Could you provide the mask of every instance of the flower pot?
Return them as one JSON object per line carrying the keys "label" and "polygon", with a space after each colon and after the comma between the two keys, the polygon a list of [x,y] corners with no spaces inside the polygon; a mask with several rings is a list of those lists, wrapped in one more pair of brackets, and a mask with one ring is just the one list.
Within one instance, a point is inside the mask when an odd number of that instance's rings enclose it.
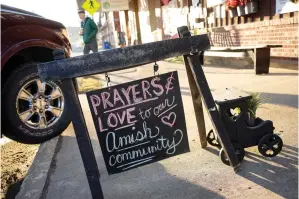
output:
{"label": "flower pot", "polygon": [[258,5],[256,1],[251,1],[247,3],[244,8],[245,8],[245,13],[246,15],[249,14],[258,12]]}
{"label": "flower pot", "polygon": [[245,7],[243,6],[237,6],[237,10],[238,16],[241,16],[245,15]]}
{"label": "flower pot", "polygon": [[238,16],[238,13],[237,8],[231,8],[230,10],[230,14],[231,18]]}
{"label": "flower pot", "polygon": [[254,115],[250,112],[248,112],[247,115],[247,122],[248,126],[254,126],[255,125],[255,121],[256,119],[255,115]]}

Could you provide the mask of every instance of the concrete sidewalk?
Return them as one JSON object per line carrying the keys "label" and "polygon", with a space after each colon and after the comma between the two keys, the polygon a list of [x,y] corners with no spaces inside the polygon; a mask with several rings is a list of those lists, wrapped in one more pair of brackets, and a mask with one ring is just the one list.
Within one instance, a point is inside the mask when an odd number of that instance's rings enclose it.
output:
{"label": "concrete sidewalk", "polygon": [[[218,156],[218,149],[209,146],[206,150],[200,148],[200,144],[191,96],[185,70],[183,65],[160,62],[159,74],[175,70],[179,72],[180,82],[191,152],[118,174],[108,176],[85,95],[80,95],[80,99],[92,142],[101,176],[101,182],[104,193],[105,199],[118,199],[163,198],[168,199],[195,198],[239,198],[272,198],[298,198],[298,138],[298,76],[297,71],[270,68],[270,74],[258,76],[254,75],[254,71],[245,69],[236,70],[213,67],[203,67],[211,89],[229,88],[234,87],[249,91],[260,91],[262,96],[269,99],[257,113],[260,118],[273,120],[275,131],[281,135],[284,142],[284,149],[276,158],[263,158],[258,152],[257,147],[246,149],[246,156],[242,163],[241,171],[235,174],[231,167],[224,165]],[[91,197],[84,169],[73,130],[69,128],[58,140],[51,167],[48,172],[47,180],[40,198],[47,199],[87,199]],[[112,84],[117,84],[143,78],[153,75],[153,65],[117,72],[110,75]],[[212,126],[209,117],[205,114],[207,132]],[[31,190],[23,190],[19,198],[27,198],[25,193]],[[101,74],[93,77],[104,79]]]}

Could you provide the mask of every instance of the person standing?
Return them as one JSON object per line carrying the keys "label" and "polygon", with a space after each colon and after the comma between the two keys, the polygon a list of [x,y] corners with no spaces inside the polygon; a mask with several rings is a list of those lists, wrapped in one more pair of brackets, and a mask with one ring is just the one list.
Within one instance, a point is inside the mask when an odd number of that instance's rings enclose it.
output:
{"label": "person standing", "polygon": [[83,51],[84,55],[89,54],[90,50],[94,53],[97,52],[98,52],[98,46],[97,42],[96,35],[98,31],[98,28],[94,21],[90,17],[86,17],[85,12],[85,11],[81,9],[78,11],[79,17],[81,20],[81,30],[79,34],[82,36],[83,36],[84,46],[84,47]]}

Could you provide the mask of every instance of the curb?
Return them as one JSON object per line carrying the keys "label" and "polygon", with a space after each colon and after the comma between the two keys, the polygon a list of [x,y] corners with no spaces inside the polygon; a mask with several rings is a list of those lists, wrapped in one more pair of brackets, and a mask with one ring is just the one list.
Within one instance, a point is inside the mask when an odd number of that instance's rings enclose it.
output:
{"label": "curb", "polygon": [[46,142],[41,144],[39,148],[35,158],[22,184],[19,192],[16,197],[16,199],[39,199],[42,197],[43,191],[46,185],[52,161],[55,155],[57,145],[62,138],[61,136],[58,136]]}

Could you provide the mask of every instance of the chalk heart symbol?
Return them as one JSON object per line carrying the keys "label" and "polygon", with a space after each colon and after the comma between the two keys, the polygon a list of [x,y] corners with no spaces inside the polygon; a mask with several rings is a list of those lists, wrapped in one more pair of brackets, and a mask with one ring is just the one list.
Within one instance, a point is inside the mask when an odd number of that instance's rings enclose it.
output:
{"label": "chalk heart symbol", "polygon": [[172,112],[167,116],[165,116],[161,118],[161,121],[165,124],[171,127],[173,127],[174,123],[175,125],[176,119],[176,114],[173,112]]}

